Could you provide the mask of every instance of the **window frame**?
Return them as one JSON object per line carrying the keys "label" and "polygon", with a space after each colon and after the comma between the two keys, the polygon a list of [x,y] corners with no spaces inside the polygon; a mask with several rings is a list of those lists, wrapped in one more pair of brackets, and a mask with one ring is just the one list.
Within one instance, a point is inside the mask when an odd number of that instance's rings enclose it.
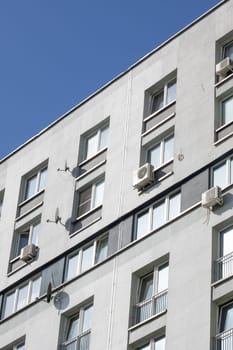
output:
{"label": "window frame", "polygon": [[[46,169],[46,175],[45,182],[46,182],[48,174],[48,165],[47,163],[39,167],[37,167],[37,169],[24,176],[22,182],[23,180],[22,192],[20,204],[25,202],[29,201],[40,193],[42,193],[45,189],[45,184],[43,188],[40,188],[41,175]],[[36,177],[35,188],[34,192],[29,197],[27,194],[27,190],[30,179],[34,178],[35,177]]]}
{"label": "window frame", "polygon": [[[78,197],[77,212],[76,216],[77,220],[80,218],[81,218],[94,210],[103,206],[104,196],[105,181],[105,177],[102,176],[91,183],[77,190]],[[91,188],[91,195],[89,200],[84,202],[90,202],[90,208],[86,211],[80,214],[79,213],[79,209],[81,205],[81,208],[83,203],[80,203],[81,194],[88,189]],[[96,195],[96,189],[99,184],[103,184],[103,195],[102,199],[101,204],[95,205]]]}
{"label": "window frame", "polygon": [[[162,227],[167,223],[179,216],[181,213],[181,189],[179,189],[169,194],[153,203],[149,206],[145,208],[144,208],[135,215],[134,222],[134,232],[133,236],[134,240],[135,240],[139,239],[156,230],[161,228]],[[154,227],[153,216],[154,208],[158,207],[159,203],[164,203],[164,222],[160,225],[156,227]],[[148,211],[149,218],[148,216],[147,230],[144,234],[139,237],[138,236],[138,230],[137,232],[138,224],[138,219],[143,213],[147,213]],[[179,195],[180,196],[179,207],[179,213],[173,217],[169,218],[170,212],[170,206],[171,198],[175,197],[175,196]]]}
{"label": "window frame", "polygon": [[[147,117],[148,117],[157,113],[158,113],[165,108],[176,101],[176,98],[168,102],[168,85],[173,82],[175,82],[176,87],[175,88],[177,87],[177,76],[173,76],[172,78],[167,79],[163,81],[154,89],[149,89],[149,97],[148,110]],[[163,106],[155,110],[153,110],[153,105],[155,97],[160,95],[162,91],[163,93]]]}
{"label": "window frame", "polygon": [[[233,181],[231,183],[231,177],[232,179],[233,180],[233,170],[231,173],[231,160],[233,163],[233,156],[232,154],[227,157],[223,159],[216,164],[214,164],[211,168],[211,173],[210,180],[211,186],[218,186],[222,188],[220,189],[224,189],[231,185],[233,182]],[[217,184],[214,184],[214,170],[224,164],[226,164],[226,170],[225,175],[226,185],[224,186],[223,187]]]}
{"label": "window frame", "polygon": [[147,348],[148,346],[148,350],[154,350],[154,349],[156,350],[156,343],[162,339],[164,339],[165,340],[165,344],[166,346],[166,336],[164,335],[159,335],[161,336],[157,336],[152,338],[145,343],[135,349],[136,350],[144,350],[146,346]]}
{"label": "window frame", "polygon": [[[159,165],[156,167],[154,167],[154,172],[167,164],[168,164],[173,161],[174,161],[174,143],[175,139],[174,132],[170,132],[170,133],[166,135],[156,142],[149,146],[146,150],[146,159],[149,163],[153,165],[151,161],[151,151],[157,147],[159,146]],[[165,143],[170,139],[174,140],[173,141],[173,157],[172,157],[165,161]]]}
{"label": "window frame", "polygon": [[[101,152],[107,149],[108,148],[109,134],[110,127],[109,126],[109,122],[106,122],[100,125],[99,125],[92,130],[83,135],[83,143],[82,141],[83,146],[82,148],[80,160],[81,160],[80,164],[89,160],[93,158]],[[94,136],[96,135],[97,140],[96,143],[96,150],[92,154],[88,156],[88,140]],[[107,128],[107,132],[108,132],[106,145],[103,147],[101,147],[101,138],[103,130],[106,130]]]}
{"label": "window frame", "polygon": [[[231,40],[229,41],[222,46],[222,59],[227,58],[225,57],[230,57],[226,55],[226,48],[230,46],[232,46],[232,50],[233,48],[233,40]],[[232,57],[231,59],[233,59]]]}

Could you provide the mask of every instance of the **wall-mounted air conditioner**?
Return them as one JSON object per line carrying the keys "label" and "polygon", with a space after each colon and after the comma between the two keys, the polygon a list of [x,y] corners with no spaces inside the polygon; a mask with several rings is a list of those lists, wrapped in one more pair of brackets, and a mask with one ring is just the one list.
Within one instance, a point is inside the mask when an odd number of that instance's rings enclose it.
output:
{"label": "wall-mounted air conditioner", "polygon": [[216,74],[222,78],[226,77],[226,76],[229,72],[233,72],[233,64],[232,60],[228,57],[226,57],[226,58],[219,62],[216,66]]}
{"label": "wall-mounted air conditioner", "polygon": [[154,180],[154,175],[153,171],[154,167],[149,163],[146,163],[133,173],[133,187],[139,189],[141,189],[147,185],[152,183]]}
{"label": "wall-mounted air conditioner", "polygon": [[37,252],[37,248],[34,244],[30,244],[26,246],[21,249],[20,259],[25,262],[29,261],[36,257]]}
{"label": "wall-mounted air conditioner", "polygon": [[206,191],[207,192],[202,193],[202,207],[212,209],[212,207],[216,205],[217,204],[221,205],[223,204],[223,200],[221,188],[217,186],[215,187],[213,187]]}

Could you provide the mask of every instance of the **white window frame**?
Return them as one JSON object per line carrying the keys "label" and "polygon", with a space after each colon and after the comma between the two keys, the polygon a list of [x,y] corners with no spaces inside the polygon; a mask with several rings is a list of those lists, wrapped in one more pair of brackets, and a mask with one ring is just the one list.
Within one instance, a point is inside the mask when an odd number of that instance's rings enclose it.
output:
{"label": "white window frame", "polygon": [[[81,274],[84,273],[90,269],[97,264],[101,263],[103,261],[107,258],[107,256],[102,260],[98,262],[96,262],[96,257],[98,245],[98,242],[107,238],[108,238],[108,233],[85,245],[78,250],[68,255],[66,259],[65,276],[65,281],[67,281],[71,280]],[[84,250],[90,248],[88,247],[93,247],[93,251],[91,261],[90,267],[83,271],[81,271],[82,264],[83,252]],[[69,259],[73,257],[77,255],[78,259],[76,273],[74,276],[69,279],[66,277],[68,277]]]}
{"label": "white window frame", "polygon": [[150,153],[152,150],[158,146],[160,147],[160,158],[159,165],[153,170],[156,170],[160,168],[174,160],[174,145],[173,148],[173,157],[172,157],[166,161],[164,160],[165,156],[165,143],[168,139],[173,138],[173,143],[175,139],[174,136],[174,132],[171,133],[165,136],[159,141],[157,142],[147,149],[146,153],[146,157],[148,162],[151,162],[151,158]]}
{"label": "white window frame", "polygon": [[218,119],[216,123],[217,125],[217,130],[215,131],[218,131],[233,123],[233,118],[228,122],[224,122],[223,119],[223,106],[224,102],[230,99],[233,99],[233,93],[232,93],[227,96],[223,98],[220,98],[217,102],[217,103],[219,106],[218,111],[219,109],[219,114]]}
{"label": "white window frame", "polygon": [[16,230],[13,245],[13,253],[12,251],[13,256],[11,260],[12,261],[20,257],[20,251],[17,255],[19,249],[20,237],[21,235],[26,234],[28,235],[28,241],[27,245],[32,244],[33,232],[34,227],[38,225],[38,224],[41,225],[40,219],[23,228],[20,229],[20,228]]}
{"label": "white window frame", "polygon": [[[103,205],[104,191],[103,189],[103,194],[102,203],[98,205],[95,205],[96,192],[96,188],[99,184],[103,183],[103,186],[105,186],[105,178],[100,178],[88,186],[85,186],[85,187],[78,190],[78,196],[79,196],[78,200],[77,219],[86,215],[90,212],[102,206]],[[90,209],[80,215],[79,216],[80,198],[80,194],[84,191],[88,189],[89,188],[91,188],[90,208]]]}
{"label": "white window frame", "polygon": [[233,48],[233,40],[228,42],[223,46],[222,51],[222,57],[223,59],[227,57],[229,56],[226,56],[226,48],[230,46],[232,46]]}
{"label": "white window frame", "polygon": [[226,180],[226,186],[221,188],[224,189],[231,185],[231,177],[233,177],[233,174],[231,174],[231,161],[233,161],[233,155],[231,155],[226,158],[222,160],[216,164],[211,168],[211,186],[214,186],[214,169],[219,167],[222,163],[222,165],[226,163],[226,174],[225,172]]}
{"label": "white window frame", "polygon": [[[15,289],[10,291],[6,294],[4,296],[4,302],[2,312],[2,319],[6,318],[5,317],[5,315],[6,301],[8,296],[14,294],[13,309],[12,313],[7,316],[8,317],[9,317],[13,314],[21,310],[27,306],[28,305],[34,302],[36,299],[35,300],[31,300],[31,297],[33,282],[37,280],[38,279],[40,279],[40,288],[41,286],[41,275],[38,275],[28,281],[20,285]],[[28,286],[26,302],[24,306],[19,309],[17,309],[18,302],[19,298],[19,290],[26,286]],[[40,289],[39,291],[39,296],[40,294]]]}
{"label": "white window frame", "polygon": [[[167,106],[175,102],[176,100],[176,98],[171,101],[168,104],[168,85],[174,81],[177,86],[177,78],[176,76],[164,82],[164,84],[159,88],[151,92],[150,96],[149,105],[149,115],[155,114],[162,110]],[[163,90],[163,106],[160,108],[154,111],[152,111],[154,98],[159,95]]]}
{"label": "white window frame", "polygon": [[[143,209],[138,213],[136,214],[135,219],[134,239],[138,239],[145,236],[151,232],[161,228],[163,226],[168,222],[174,219],[181,214],[181,192],[182,191],[178,190],[157,201],[148,207]],[[160,203],[164,203],[165,205],[164,219],[164,223],[160,226],[153,228],[153,211],[156,206],[160,204]],[[138,217],[142,216],[140,215],[147,212],[149,212],[149,217],[148,221],[147,226],[148,231],[145,231],[145,234],[138,238],[137,235]],[[180,209],[179,214],[174,217],[170,218],[169,216],[170,212],[169,214],[170,199],[176,195],[180,195]]]}
{"label": "white window frame", "polygon": [[[108,129],[108,133],[109,131],[109,124],[105,124],[97,128],[93,131],[84,136],[84,142],[83,153],[81,162],[88,161],[88,160],[93,158],[94,157],[100,152],[101,152],[106,149],[107,149],[108,146],[101,148],[101,139],[102,131],[106,129]],[[96,135],[97,141],[97,148],[93,154],[89,156],[88,155],[88,140],[95,135]]]}
{"label": "white window frame", "polygon": [[149,340],[144,344],[136,348],[136,350],[142,350],[147,346],[149,346],[149,350],[153,350],[157,348],[155,348],[156,342],[157,342],[164,338],[165,340],[165,344],[166,342],[166,336],[164,335],[160,335],[160,336],[153,338]]}
{"label": "white window frame", "polygon": [[[27,176],[25,176],[23,182],[24,180],[23,196],[22,201],[24,202],[29,200],[38,194],[44,191],[45,190],[45,186],[41,189],[39,189],[41,176],[41,173],[46,170],[46,177],[48,173],[48,167],[49,166],[45,165],[38,170],[34,172]],[[33,194],[31,196],[27,197],[27,187],[29,182],[31,178],[35,177],[36,175],[36,179],[35,190]]]}

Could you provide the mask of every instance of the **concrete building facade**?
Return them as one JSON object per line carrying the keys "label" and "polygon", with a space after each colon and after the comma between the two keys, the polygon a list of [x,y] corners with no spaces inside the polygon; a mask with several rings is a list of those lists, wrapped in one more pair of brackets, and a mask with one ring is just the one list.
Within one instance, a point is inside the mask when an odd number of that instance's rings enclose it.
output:
{"label": "concrete building facade", "polygon": [[195,349],[233,350],[233,101],[233,0],[225,0],[206,13],[48,127],[2,160],[0,164],[0,316],[0,350],[64,349],[69,350],[191,350]]}

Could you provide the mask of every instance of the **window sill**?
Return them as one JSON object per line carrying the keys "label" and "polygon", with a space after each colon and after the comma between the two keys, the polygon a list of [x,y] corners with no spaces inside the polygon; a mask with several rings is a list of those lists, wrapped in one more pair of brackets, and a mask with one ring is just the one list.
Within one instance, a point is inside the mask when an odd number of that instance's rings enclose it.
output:
{"label": "window sill", "polygon": [[223,284],[228,281],[232,279],[233,277],[233,273],[232,275],[222,278],[216,281],[211,284],[211,287],[215,288],[222,284]]}
{"label": "window sill", "polygon": [[26,216],[30,213],[32,212],[43,205],[44,202],[42,201],[36,205],[35,206],[31,208],[27,211],[21,215],[15,218],[15,221],[19,221],[20,220]]}
{"label": "window sill", "polygon": [[86,164],[90,161],[94,159],[99,155],[103,153],[107,150],[107,147],[104,148],[100,150],[92,156],[80,162],[78,165],[80,167]]}
{"label": "window sill", "polygon": [[132,326],[128,329],[129,332],[133,331],[142,326],[152,321],[153,320],[158,318],[167,313],[167,309],[165,309],[165,310],[159,313],[154,315],[147,319]]}
{"label": "window sill", "polygon": [[[162,166],[153,171],[155,174],[155,178],[154,182],[148,185],[144,188],[138,191],[138,195],[142,195],[146,191],[150,189],[157,184],[163,181],[167,178],[174,174],[174,172],[173,171],[169,171],[168,173],[161,177],[157,179],[156,178],[156,172],[160,170],[162,170],[165,165]],[[173,162],[173,160],[167,163],[165,164],[168,165]]]}
{"label": "window sill", "polygon": [[103,160],[105,161],[102,161],[90,169],[86,171],[86,172],[75,178],[75,181],[78,181],[82,179],[89,174],[95,170],[103,165],[107,162],[107,160]]}
{"label": "window sill", "polygon": [[156,111],[145,118],[144,118],[143,122],[146,122],[159,114],[167,109],[171,106],[175,104],[176,102],[176,100],[171,101],[169,104],[168,104]]}
{"label": "window sill", "polygon": [[73,223],[75,223],[80,220],[83,219],[88,216],[102,207],[102,204],[96,207],[81,215],[74,219]]}
{"label": "window sill", "polygon": [[174,117],[175,117],[175,113],[170,114],[168,117],[167,117],[163,119],[163,120],[159,122],[154,126],[148,130],[143,133],[142,133],[141,137],[144,137],[151,133],[153,131],[160,127],[160,126],[164,124]]}
{"label": "window sill", "polygon": [[227,123],[226,123],[218,128],[217,127],[216,132],[218,132],[226,128],[230,125],[233,124],[233,120],[231,121]]}
{"label": "window sill", "polygon": [[214,85],[216,88],[225,83],[225,82],[229,80],[233,77],[233,73],[227,76],[227,77],[222,80],[218,82]]}
{"label": "window sill", "polygon": [[44,189],[40,191],[35,194],[29,198],[23,201],[18,204],[18,207],[21,207],[28,203],[44,192],[45,192],[45,189]]}
{"label": "window sill", "polygon": [[216,145],[220,144],[229,138],[233,136],[233,132],[230,132],[230,133],[218,140],[213,143],[214,146],[218,146]]}
{"label": "window sill", "polygon": [[82,231],[86,229],[95,223],[102,219],[102,218],[100,215],[99,217],[95,219],[85,226],[81,228],[78,230],[77,230],[69,235],[70,239],[71,238]]}

